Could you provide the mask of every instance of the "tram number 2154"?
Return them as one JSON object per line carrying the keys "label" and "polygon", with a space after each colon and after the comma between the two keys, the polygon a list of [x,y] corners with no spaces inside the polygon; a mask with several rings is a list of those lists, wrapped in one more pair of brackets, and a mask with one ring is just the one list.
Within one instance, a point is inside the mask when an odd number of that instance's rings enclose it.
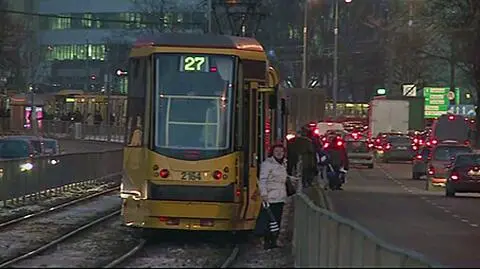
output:
{"label": "tram number 2154", "polygon": [[181,172],[181,179],[184,180],[197,181],[201,180],[201,177],[200,172]]}

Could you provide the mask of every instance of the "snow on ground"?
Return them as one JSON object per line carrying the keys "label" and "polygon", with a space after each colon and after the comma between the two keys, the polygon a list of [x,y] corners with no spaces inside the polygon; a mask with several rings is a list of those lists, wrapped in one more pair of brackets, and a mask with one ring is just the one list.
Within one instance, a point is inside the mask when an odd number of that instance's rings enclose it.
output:
{"label": "snow on ground", "polygon": [[114,218],[96,226],[80,234],[61,243],[52,249],[30,259],[18,263],[15,267],[20,268],[89,268],[102,267],[129,251],[138,244],[138,242],[131,231],[126,227],[121,225],[121,220],[118,216]]}
{"label": "snow on ground", "polygon": [[8,205],[8,207],[0,207],[0,222],[4,222],[14,218],[35,212],[67,202],[85,196],[98,192],[105,190],[114,186],[117,182],[98,181],[94,181],[96,182],[88,183],[82,186],[74,186],[67,190],[60,193],[52,193],[52,196],[36,201],[28,201],[24,204],[12,205]]}
{"label": "snow on ground", "polygon": [[47,243],[101,215],[105,215],[105,212],[111,212],[116,209],[120,208],[121,202],[118,193],[113,193],[115,194],[102,196],[93,199],[65,209],[59,212],[53,212],[44,216],[24,221],[20,223],[9,226],[3,229],[0,234],[0,261],[5,261],[15,256],[29,252]]}
{"label": "snow on ground", "polygon": [[[136,256],[121,266],[124,268],[211,268],[218,267],[231,252],[233,246],[228,243],[228,236],[223,233],[212,233],[205,235],[198,232],[174,232],[164,231],[163,236],[159,235],[158,239],[150,240],[144,249],[139,252]],[[151,236],[155,236],[154,232]]]}
{"label": "snow on ground", "polygon": [[281,232],[278,242],[283,247],[269,250],[264,250],[263,245],[263,241],[259,238],[253,238],[252,243],[244,247],[243,247],[233,266],[235,268],[292,268],[294,265],[294,261],[292,253],[293,229],[293,201],[290,197],[288,201],[285,205],[283,213]]}

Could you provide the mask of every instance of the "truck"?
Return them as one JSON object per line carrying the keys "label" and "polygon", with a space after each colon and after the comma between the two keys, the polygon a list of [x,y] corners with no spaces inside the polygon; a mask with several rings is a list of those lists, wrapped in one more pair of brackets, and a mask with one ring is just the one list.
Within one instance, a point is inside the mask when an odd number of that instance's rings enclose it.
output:
{"label": "truck", "polygon": [[376,137],[379,133],[396,132],[406,133],[409,129],[409,118],[410,102],[407,100],[394,100],[383,98],[375,98],[369,102],[368,117],[369,124],[368,135],[371,138]]}

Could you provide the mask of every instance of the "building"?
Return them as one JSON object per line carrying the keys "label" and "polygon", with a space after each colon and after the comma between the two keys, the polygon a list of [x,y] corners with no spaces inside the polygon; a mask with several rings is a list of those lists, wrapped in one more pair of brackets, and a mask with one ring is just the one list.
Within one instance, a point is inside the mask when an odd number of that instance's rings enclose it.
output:
{"label": "building", "polygon": [[200,0],[173,0],[159,1],[155,4],[145,4],[153,1],[136,0],[39,0],[38,11],[40,15],[38,37],[39,52],[45,60],[45,64],[40,65],[40,73],[44,74],[41,83],[48,86],[50,92],[62,89],[78,89],[90,92],[105,92],[106,76],[113,93],[125,93],[127,89],[127,78],[115,76],[116,70],[127,68],[127,61],[128,49],[137,36],[147,31],[161,32],[172,31],[203,32],[206,26],[205,12]]}

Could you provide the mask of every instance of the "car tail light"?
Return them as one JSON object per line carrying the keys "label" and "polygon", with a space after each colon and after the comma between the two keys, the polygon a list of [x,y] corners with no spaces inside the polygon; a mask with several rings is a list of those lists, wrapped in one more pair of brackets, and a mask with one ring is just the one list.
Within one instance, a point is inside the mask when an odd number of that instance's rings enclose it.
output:
{"label": "car tail light", "polygon": [[389,150],[391,148],[391,144],[387,144],[385,147],[386,150]]}
{"label": "car tail light", "polygon": [[431,141],[432,146],[433,145],[434,145],[438,144],[438,140],[434,139]]}
{"label": "car tail light", "polygon": [[454,171],[450,176],[450,179],[454,181],[458,181],[460,178],[458,172]]}
{"label": "car tail light", "polygon": [[325,137],[323,137],[321,138],[322,142],[326,142],[327,140],[327,138]]}
{"label": "car tail light", "polygon": [[469,140],[465,140],[467,141],[464,141],[464,145],[469,146],[470,145],[470,141]]}
{"label": "car tail light", "polygon": [[314,132],[315,135],[319,136],[320,134],[320,130],[319,129],[315,129]]}
{"label": "car tail light", "polygon": [[166,169],[162,169],[159,173],[160,177],[165,178],[167,178],[169,175],[169,171]]}
{"label": "car tail light", "polygon": [[373,148],[374,145],[371,143],[369,143],[368,146],[368,148]]}
{"label": "car tail light", "polygon": [[324,149],[325,147],[325,149],[329,147],[329,143],[325,143],[323,146]]}
{"label": "car tail light", "polygon": [[412,148],[414,151],[418,150],[418,147],[415,145],[413,145]]}
{"label": "car tail light", "polygon": [[422,158],[422,155],[416,155],[415,159],[420,160],[422,160],[423,156]]}
{"label": "car tail light", "polygon": [[223,173],[221,171],[217,170],[213,172],[213,178],[217,180],[221,179],[223,175]]}
{"label": "car tail light", "polygon": [[423,140],[419,140],[418,144],[421,145],[423,145]]}
{"label": "car tail light", "polygon": [[453,115],[449,115],[448,118],[448,120],[454,120],[455,118],[455,116]]}
{"label": "car tail light", "polygon": [[294,134],[287,134],[286,137],[287,140],[290,140],[296,137],[295,136]]}
{"label": "car tail light", "polygon": [[418,143],[419,140],[416,138],[412,141],[415,143]]}
{"label": "car tail light", "polygon": [[343,146],[343,141],[337,141],[336,145],[339,147]]}
{"label": "car tail light", "polygon": [[430,166],[428,169],[428,175],[434,175],[435,174],[435,170],[433,166]]}

